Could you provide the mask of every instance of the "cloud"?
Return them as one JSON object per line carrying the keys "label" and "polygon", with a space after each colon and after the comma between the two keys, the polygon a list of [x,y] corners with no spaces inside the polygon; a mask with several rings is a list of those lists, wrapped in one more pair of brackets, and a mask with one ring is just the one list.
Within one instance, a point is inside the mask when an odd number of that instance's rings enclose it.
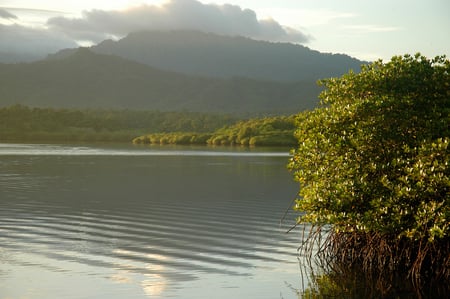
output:
{"label": "cloud", "polygon": [[329,25],[334,21],[340,19],[349,19],[357,17],[358,15],[354,13],[333,10],[317,9],[301,9],[287,8],[271,7],[258,10],[263,14],[272,16],[276,19],[278,16],[283,18],[289,20],[289,23],[294,24],[301,22],[301,27],[309,27],[325,25]]}
{"label": "cloud", "polygon": [[283,26],[273,19],[259,20],[253,10],[240,8],[239,6],[227,4],[222,5],[204,4],[196,0],[171,0],[161,5],[143,5],[119,11],[92,10],[84,11],[81,18],[56,17],[49,19],[47,25],[52,29],[61,31],[77,40],[99,42],[107,38],[124,36],[131,32],[149,30],[197,30],[227,35],[239,35],[261,40],[280,41],[286,41],[304,43],[309,41],[310,37],[297,30]]}
{"label": "cloud", "polygon": [[[64,16],[54,16],[62,12],[21,8],[0,9],[0,20],[5,19],[9,21],[21,18],[19,12],[32,12],[44,17],[47,23],[43,26],[28,27],[22,20],[8,25],[0,23],[0,62],[7,62],[30,61],[44,58],[47,54],[56,52],[65,48],[74,48],[81,44],[87,45],[100,42],[110,38],[121,38],[131,32],[149,30],[197,30],[232,36],[239,35],[262,40],[302,43],[310,41],[311,37],[295,29],[283,26],[274,19],[258,19],[256,13],[252,10],[229,4],[220,5],[212,4],[204,4],[196,0],[170,0],[160,5],[142,5],[123,10],[102,10],[96,9],[83,12],[81,17],[71,18]],[[19,17],[15,16],[16,10]]]}
{"label": "cloud", "polygon": [[0,18],[7,19],[17,19],[17,16],[13,14],[2,8],[0,8]]}
{"label": "cloud", "polygon": [[51,30],[31,28],[16,24],[10,25],[4,25],[0,24],[0,61],[6,62],[29,61],[45,57],[47,54],[52,53],[64,48],[70,48],[78,46],[73,40],[68,38],[59,32],[55,32]]}
{"label": "cloud", "polygon": [[346,29],[361,33],[371,33],[382,32],[380,33],[399,31],[403,29],[400,27],[393,27],[377,25],[347,25],[342,28]]}

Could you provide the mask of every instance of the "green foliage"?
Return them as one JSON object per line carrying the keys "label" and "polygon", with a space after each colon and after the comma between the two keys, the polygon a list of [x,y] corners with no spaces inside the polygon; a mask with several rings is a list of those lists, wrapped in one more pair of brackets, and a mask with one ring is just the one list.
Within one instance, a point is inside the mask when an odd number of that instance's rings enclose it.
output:
{"label": "green foliage", "polygon": [[67,109],[33,108],[21,105],[0,108],[0,141],[124,141],[129,142],[136,136],[148,132],[197,132],[200,137],[204,132],[209,132],[236,121],[236,119],[227,115],[185,112],[134,111],[130,110],[83,110]]}
{"label": "green foliage", "polygon": [[[14,105],[0,109],[0,141],[124,141],[128,142],[132,139],[135,144],[179,144],[214,145],[293,146],[296,141],[293,135],[295,124],[294,116],[287,117],[283,116],[277,117],[254,119],[236,122],[236,118],[226,115],[207,113],[181,112],[140,111],[128,110],[85,110],[41,108],[32,108],[21,105]],[[148,134],[139,136],[145,132]]]}
{"label": "green foliage", "polygon": [[225,127],[215,132],[211,138],[207,142],[214,145],[225,144],[237,145],[264,146],[290,146],[294,145],[296,141],[293,134],[295,127],[295,120],[294,116],[281,116],[275,117],[257,118],[239,122],[233,125]]}
{"label": "green foliage", "polygon": [[188,144],[231,145],[254,146],[292,146],[296,143],[296,139],[294,138],[295,116],[280,116],[279,117],[261,118],[257,118],[244,121],[239,121],[235,124],[229,125],[217,130],[213,133],[206,133],[202,134],[196,133],[168,133],[164,134],[158,133],[145,135],[138,137],[133,140],[134,143],[142,144]]}
{"label": "green foliage", "polygon": [[133,143],[138,144],[168,144],[191,145],[205,145],[207,140],[212,136],[212,134],[204,133],[199,133],[177,132],[171,132],[167,133],[159,133],[149,134],[137,137],[133,139]]}
{"label": "green foliage", "polygon": [[296,136],[299,146],[294,150],[289,166],[300,185],[299,197],[296,202],[296,209],[304,213],[299,217],[298,222],[310,222],[321,225],[330,223],[337,232],[375,232],[413,240],[433,240],[450,237],[450,169],[449,165],[450,117],[450,62],[444,57],[437,57],[431,60],[418,54],[393,57],[390,62],[384,63],[380,60],[363,67],[361,73],[356,74],[351,72],[339,78],[333,78],[321,81],[325,89],[321,94],[321,107],[298,115]]}

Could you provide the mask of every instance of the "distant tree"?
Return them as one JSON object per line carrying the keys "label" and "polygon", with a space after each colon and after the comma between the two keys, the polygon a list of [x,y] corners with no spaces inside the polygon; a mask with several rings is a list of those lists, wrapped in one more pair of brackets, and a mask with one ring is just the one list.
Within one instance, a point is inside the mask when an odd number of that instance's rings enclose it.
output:
{"label": "distant tree", "polygon": [[294,123],[294,116],[279,116],[267,118],[256,118],[243,121],[239,121],[233,124],[225,126],[211,133],[205,133],[199,134],[199,132],[191,133],[157,133],[136,137],[133,142],[139,144],[154,143],[158,144],[162,143],[177,144],[237,145],[248,146],[290,146],[294,145],[296,141],[293,134],[295,126]]}
{"label": "distant tree", "polygon": [[390,62],[384,63],[380,60],[363,67],[359,74],[351,72],[339,78],[326,79],[320,82],[326,88],[321,94],[321,107],[315,110],[299,114],[297,118],[297,131],[298,147],[294,150],[289,166],[300,185],[300,190],[295,209],[301,212],[297,223],[311,223],[318,227],[329,226],[331,230],[321,250],[325,259],[342,262],[348,265],[360,265],[367,273],[374,274],[390,279],[394,273],[405,271],[417,282],[424,278],[450,280],[450,161],[449,157],[450,125],[450,62],[443,56],[432,59],[417,54],[393,57]]}
{"label": "distant tree", "polygon": [[[130,142],[134,137],[147,132],[190,132],[195,131],[199,133],[211,132],[219,128],[232,123],[237,120],[229,115],[211,114],[192,112],[167,112],[138,110],[86,110],[43,108],[31,108],[20,104],[7,107],[0,107],[0,141],[56,141],[60,140],[69,141],[123,141]],[[192,136],[185,137],[177,136],[178,143],[188,143]],[[146,140],[141,143],[150,142]]]}

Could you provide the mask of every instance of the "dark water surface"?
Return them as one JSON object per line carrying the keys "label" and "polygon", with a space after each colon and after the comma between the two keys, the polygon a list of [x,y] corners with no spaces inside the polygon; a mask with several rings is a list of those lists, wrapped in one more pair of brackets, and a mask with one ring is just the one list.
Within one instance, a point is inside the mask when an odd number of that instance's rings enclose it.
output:
{"label": "dark water surface", "polygon": [[0,144],[0,298],[230,298],[298,298],[292,288],[298,288],[299,276],[297,249],[300,241],[298,233],[285,234],[286,227],[280,227],[280,219],[298,190],[286,168],[287,151],[254,151],[249,150],[142,147],[31,145]]}

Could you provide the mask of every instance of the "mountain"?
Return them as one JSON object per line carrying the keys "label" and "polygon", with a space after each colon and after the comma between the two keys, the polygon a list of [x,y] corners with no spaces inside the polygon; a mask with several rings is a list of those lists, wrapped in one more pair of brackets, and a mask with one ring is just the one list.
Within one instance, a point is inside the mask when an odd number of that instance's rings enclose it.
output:
{"label": "mountain", "polygon": [[48,59],[31,63],[9,64],[0,64],[0,107],[15,104],[22,104],[35,107],[72,108],[115,108],[142,109],[168,111],[180,110],[242,114],[251,115],[272,114],[290,114],[313,107],[317,104],[317,96],[319,89],[313,81],[277,82],[235,77],[231,78],[209,78],[159,70],[144,64],[112,55],[98,54],[86,48],[62,52]]}
{"label": "mountain", "polygon": [[[104,54],[111,54],[152,66],[160,69],[194,75],[225,78],[236,77],[244,77],[262,80],[291,82],[298,81],[309,81],[314,82],[319,79],[340,76],[352,69],[357,73],[364,62],[346,55],[321,53],[300,45],[288,43],[277,43],[253,40],[245,37],[232,37],[194,31],[148,31],[131,33],[124,38],[117,41],[107,40],[91,48],[94,52]],[[69,51],[64,51],[53,56],[53,58],[67,55]]]}

